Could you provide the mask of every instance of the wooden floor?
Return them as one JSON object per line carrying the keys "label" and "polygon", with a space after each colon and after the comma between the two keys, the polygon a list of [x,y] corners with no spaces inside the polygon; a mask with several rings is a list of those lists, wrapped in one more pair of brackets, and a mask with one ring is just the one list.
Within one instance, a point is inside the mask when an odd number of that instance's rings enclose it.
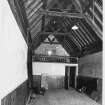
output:
{"label": "wooden floor", "polygon": [[87,96],[84,94],[79,93],[73,89],[72,88],[68,90],[61,89],[46,91],[45,95],[44,96],[40,95],[37,95],[35,99],[32,99],[29,105],[101,105],[95,102],[95,101],[91,99]]}

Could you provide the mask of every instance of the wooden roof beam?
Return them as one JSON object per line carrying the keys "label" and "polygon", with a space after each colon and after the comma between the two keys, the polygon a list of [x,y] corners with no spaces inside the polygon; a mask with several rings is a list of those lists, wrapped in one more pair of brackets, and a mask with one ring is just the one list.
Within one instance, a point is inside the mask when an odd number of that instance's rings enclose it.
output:
{"label": "wooden roof beam", "polygon": [[[44,14],[42,17],[42,23],[41,30],[44,31],[45,27],[46,16]],[[47,0],[42,0],[43,4],[42,8],[45,10],[47,6]]]}
{"label": "wooden roof beam", "polygon": [[41,42],[44,44],[58,44],[59,45],[61,43],[57,42],[51,42],[53,43],[49,42]]}
{"label": "wooden roof beam", "polygon": [[75,13],[61,12],[54,11],[44,10],[40,10],[39,14],[43,15],[54,16],[62,17],[75,18],[86,18],[85,15],[86,14],[80,13]]}
{"label": "wooden roof beam", "polygon": [[56,36],[68,36],[69,35],[70,37],[71,33],[65,33],[53,32],[40,32],[42,33],[38,33],[43,36],[44,34],[44,36],[48,36],[48,35],[52,34]]}

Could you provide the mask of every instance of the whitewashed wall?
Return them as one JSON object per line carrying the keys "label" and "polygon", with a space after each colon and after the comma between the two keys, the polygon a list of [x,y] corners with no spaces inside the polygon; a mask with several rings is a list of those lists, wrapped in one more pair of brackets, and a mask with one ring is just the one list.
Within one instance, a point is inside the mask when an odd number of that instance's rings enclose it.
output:
{"label": "whitewashed wall", "polygon": [[[27,68],[26,64],[27,58],[27,46],[19,29],[17,24],[11,11],[8,3],[7,0],[0,0],[0,102],[1,100],[1,99],[12,91],[16,88],[27,79]],[[0,103],[1,105],[1,101]]]}
{"label": "whitewashed wall", "polygon": [[[78,65],[77,64],[66,64],[66,63],[44,63],[44,62],[33,62],[33,75],[40,75],[41,73],[47,73],[48,75],[65,75],[65,66],[75,66],[78,67]],[[77,73],[78,73],[78,70],[77,70]],[[77,69],[79,69],[77,68]]]}
{"label": "whitewashed wall", "polygon": [[36,62],[38,63],[33,63],[33,74],[36,75],[40,75],[42,73],[48,73],[48,75],[65,75],[65,66],[66,65],[62,64],[57,63],[59,64],[55,63],[40,63]]}
{"label": "whitewashed wall", "polygon": [[34,52],[36,54],[41,54],[48,55],[48,51],[52,51],[52,55],[66,56],[70,56],[69,55],[63,47],[59,44],[49,44],[51,45],[42,43]]}

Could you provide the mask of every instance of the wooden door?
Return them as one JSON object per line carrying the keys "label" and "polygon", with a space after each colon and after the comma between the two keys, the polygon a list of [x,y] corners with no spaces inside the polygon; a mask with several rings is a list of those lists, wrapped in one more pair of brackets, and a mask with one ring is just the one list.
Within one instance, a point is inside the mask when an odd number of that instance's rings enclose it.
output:
{"label": "wooden door", "polygon": [[76,82],[76,67],[75,66],[71,66],[70,69],[70,70],[69,74],[70,72],[69,77],[69,85],[74,88],[75,88]]}
{"label": "wooden door", "polygon": [[65,89],[69,89],[69,87],[77,88],[76,87],[76,66],[66,66],[65,69]]}

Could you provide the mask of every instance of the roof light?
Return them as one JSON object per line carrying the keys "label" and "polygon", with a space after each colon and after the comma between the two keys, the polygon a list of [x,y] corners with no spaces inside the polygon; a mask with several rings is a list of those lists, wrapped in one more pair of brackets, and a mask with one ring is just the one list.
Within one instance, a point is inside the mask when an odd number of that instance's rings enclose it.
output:
{"label": "roof light", "polygon": [[77,24],[76,26],[75,24],[72,28],[72,30],[77,30],[78,28]]}

